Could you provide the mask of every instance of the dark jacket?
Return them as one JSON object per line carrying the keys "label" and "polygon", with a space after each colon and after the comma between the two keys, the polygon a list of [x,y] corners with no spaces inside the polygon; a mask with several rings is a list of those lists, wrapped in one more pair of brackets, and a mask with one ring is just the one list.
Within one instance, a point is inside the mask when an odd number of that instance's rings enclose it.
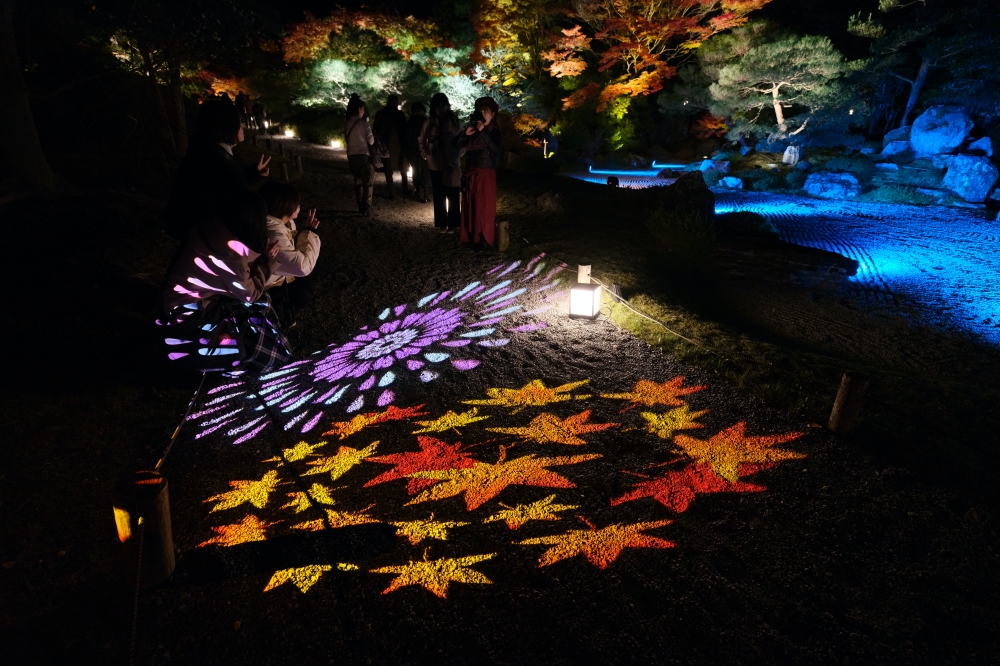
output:
{"label": "dark jacket", "polygon": [[427,116],[423,114],[414,114],[408,119],[406,127],[404,146],[408,157],[412,162],[416,159],[420,159],[419,137]]}
{"label": "dark jacket", "polygon": [[455,146],[466,149],[466,169],[481,168],[490,168],[494,169],[498,167],[502,151],[502,138],[500,130],[494,121],[482,131],[478,131],[470,136],[463,131],[455,139]]}
{"label": "dark jacket", "polygon": [[222,216],[222,210],[228,200],[226,195],[235,190],[247,189],[261,179],[255,165],[244,165],[240,159],[217,144],[197,144],[191,146],[179,166],[175,185],[164,211],[164,231],[175,240],[185,241],[192,226],[199,221]]}
{"label": "dark jacket", "polygon": [[406,115],[402,110],[386,107],[377,112],[373,120],[372,130],[375,137],[381,139],[388,148],[392,138],[392,134],[394,130],[401,145],[406,135],[407,123]]}

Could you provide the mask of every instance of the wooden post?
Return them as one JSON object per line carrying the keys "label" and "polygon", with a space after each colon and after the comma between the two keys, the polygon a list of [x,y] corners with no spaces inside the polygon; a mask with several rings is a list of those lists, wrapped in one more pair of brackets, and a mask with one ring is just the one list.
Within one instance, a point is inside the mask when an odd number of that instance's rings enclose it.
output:
{"label": "wooden post", "polygon": [[278,149],[279,155],[283,157],[285,156],[285,151],[283,142],[279,142],[278,145]]}
{"label": "wooden post", "polygon": [[497,223],[497,231],[496,248],[498,252],[506,252],[509,247],[509,221],[501,221]]}
{"label": "wooden post", "polygon": [[289,182],[288,166],[287,162],[283,162],[281,166],[282,176],[285,183]]}
{"label": "wooden post", "polygon": [[270,151],[272,150],[272,141],[270,137],[267,137],[265,141],[267,150]]}
{"label": "wooden post", "polygon": [[591,280],[590,278],[591,274],[591,265],[578,265],[578,283],[590,284]]}
{"label": "wooden post", "polygon": [[304,173],[302,158],[300,154],[296,154],[295,159],[296,157],[296,161],[297,169],[299,173]]}
{"label": "wooden post", "polygon": [[117,484],[112,497],[115,520],[125,562],[125,572],[130,583],[135,582],[141,552],[141,570],[140,587],[144,589],[168,579],[175,567],[175,558],[171,524],[168,487],[167,480],[156,471],[139,471],[124,478]]}
{"label": "wooden post", "polygon": [[846,372],[843,376],[827,427],[834,433],[847,433],[855,426],[859,416],[862,402],[869,383],[869,377],[863,373]]}

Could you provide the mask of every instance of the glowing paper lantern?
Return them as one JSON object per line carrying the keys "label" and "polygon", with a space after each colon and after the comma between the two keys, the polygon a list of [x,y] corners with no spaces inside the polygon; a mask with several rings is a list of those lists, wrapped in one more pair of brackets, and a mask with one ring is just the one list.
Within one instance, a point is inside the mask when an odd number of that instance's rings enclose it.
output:
{"label": "glowing paper lantern", "polygon": [[570,302],[569,313],[570,317],[575,319],[580,318],[594,320],[600,314],[601,298],[601,285],[593,284],[578,283],[572,285],[570,289]]}
{"label": "glowing paper lantern", "polygon": [[335,149],[340,149],[341,147],[341,143],[338,139],[335,139],[331,140],[331,147]]}
{"label": "glowing paper lantern", "polygon": [[291,130],[285,130],[284,132],[284,136],[288,138],[290,138],[294,137],[294,132]]}

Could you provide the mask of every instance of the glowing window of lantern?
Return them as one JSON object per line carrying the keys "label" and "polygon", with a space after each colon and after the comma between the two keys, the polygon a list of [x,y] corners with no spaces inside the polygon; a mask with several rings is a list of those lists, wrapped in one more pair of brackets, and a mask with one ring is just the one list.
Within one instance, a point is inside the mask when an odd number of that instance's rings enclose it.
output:
{"label": "glowing window of lantern", "polygon": [[332,139],[334,140],[331,140],[331,147],[335,149],[337,149],[341,148],[341,144],[340,140],[336,139]]}
{"label": "glowing window of lantern", "polygon": [[284,136],[288,138],[290,138],[294,137],[294,132],[291,130],[285,130],[284,132]]}
{"label": "glowing window of lantern", "polygon": [[601,298],[601,286],[596,284],[577,283],[572,285],[570,289],[570,305],[569,314],[571,318],[582,318],[594,320],[600,314]]}

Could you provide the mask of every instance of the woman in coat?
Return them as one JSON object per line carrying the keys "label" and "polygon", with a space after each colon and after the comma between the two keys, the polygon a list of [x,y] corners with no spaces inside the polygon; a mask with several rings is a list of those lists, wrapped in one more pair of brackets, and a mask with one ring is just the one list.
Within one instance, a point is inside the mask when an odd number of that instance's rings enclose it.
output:
{"label": "woman in coat", "polygon": [[364,102],[356,95],[352,95],[347,106],[345,131],[346,149],[349,165],[354,178],[356,199],[360,214],[371,217],[374,176],[374,168],[371,161],[370,153],[371,147],[374,143],[374,136],[366,116]]}
{"label": "woman in coat", "polygon": [[419,138],[420,151],[423,158],[427,160],[431,177],[435,227],[442,233],[453,233],[458,230],[460,222],[460,207],[459,200],[461,181],[460,152],[455,145],[454,140],[461,130],[458,118],[452,110],[446,94],[438,93],[432,97],[430,116],[426,122]]}
{"label": "woman in coat", "polygon": [[491,97],[483,97],[476,100],[475,109],[470,125],[456,138],[455,144],[466,151],[466,169],[462,179],[462,201],[460,242],[469,243],[478,249],[484,243],[493,247],[496,216],[496,171],[502,151],[501,133],[495,121],[498,111],[498,104]]}

